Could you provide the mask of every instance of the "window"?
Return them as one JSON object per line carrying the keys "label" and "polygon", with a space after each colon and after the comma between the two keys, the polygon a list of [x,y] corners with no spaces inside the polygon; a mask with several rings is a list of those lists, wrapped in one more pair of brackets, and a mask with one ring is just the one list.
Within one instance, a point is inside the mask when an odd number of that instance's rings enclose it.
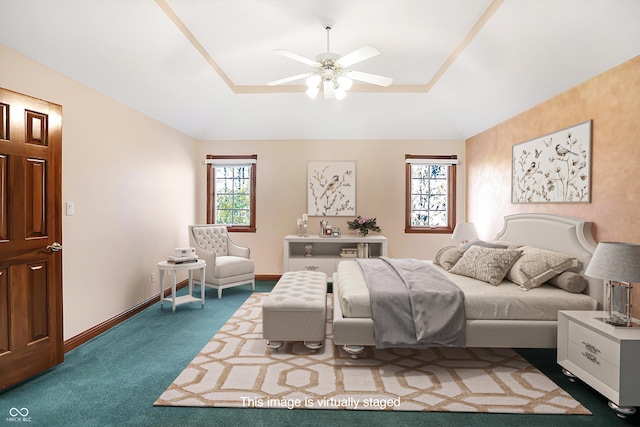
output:
{"label": "window", "polygon": [[406,200],[405,233],[452,233],[455,225],[456,173],[457,156],[406,155]]}
{"label": "window", "polygon": [[207,155],[207,223],[214,224],[226,225],[230,231],[256,232],[256,169],[257,155],[223,156]]}

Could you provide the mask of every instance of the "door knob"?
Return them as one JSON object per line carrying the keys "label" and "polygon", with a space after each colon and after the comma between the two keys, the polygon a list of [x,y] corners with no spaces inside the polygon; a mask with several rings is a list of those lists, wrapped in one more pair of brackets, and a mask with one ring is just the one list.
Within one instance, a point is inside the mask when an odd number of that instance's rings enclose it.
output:
{"label": "door knob", "polygon": [[46,249],[50,250],[52,252],[57,252],[61,250],[62,249],[62,245],[60,243],[56,242],[55,242],[51,245],[46,246]]}

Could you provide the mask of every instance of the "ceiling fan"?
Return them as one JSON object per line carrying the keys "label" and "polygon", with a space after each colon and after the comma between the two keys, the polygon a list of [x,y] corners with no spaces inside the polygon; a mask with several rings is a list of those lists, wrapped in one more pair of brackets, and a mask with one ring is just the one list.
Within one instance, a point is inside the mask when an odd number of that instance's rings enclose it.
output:
{"label": "ceiling fan", "polygon": [[327,51],[316,56],[315,61],[284,49],[277,49],[272,52],[300,62],[315,68],[315,70],[266,83],[271,87],[306,78],[307,89],[306,93],[310,98],[315,99],[321,88],[325,99],[343,99],[355,80],[386,87],[393,83],[393,78],[347,69],[345,68],[381,54],[379,50],[370,45],[365,45],[350,53],[343,56],[331,52],[329,43],[331,27],[327,26]]}

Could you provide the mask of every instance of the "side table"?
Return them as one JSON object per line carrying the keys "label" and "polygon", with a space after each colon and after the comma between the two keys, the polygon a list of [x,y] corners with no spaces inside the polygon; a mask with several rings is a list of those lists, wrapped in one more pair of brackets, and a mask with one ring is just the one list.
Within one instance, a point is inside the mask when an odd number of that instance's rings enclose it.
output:
{"label": "side table", "polygon": [[634,414],[640,405],[640,372],[636,365],[640,359],[640,327],[615,327],[604,322],[602,318],[606,317],[606,313],[601,311],[558,311],[558,322],[557,361],[563,368],[563,373],[571,378],[575,376],[609,399],[609,405],[621,417]]}
{"label": "side table", "polygon": [[[162,309],[164,300],[172,302],[172,311],[175,312],[175,307],[180,304],[200,301],[204,308],[205,296],[204,286],[201,286],[201,296],[198,298],[193,296],[193,271],[199,269],[201,277],[205,277],[205,270],[206,262],[203,260],[197,260],[199,261],[176,264],[166,261],[162,261],[158,263],[160,282],[160,304]],[[176,296],[176,275],[177,271],[184,271],[188,271],[188,295]],[[165,271],[172,275],[171,294],[169,297],[164,297],[165,286],[164,288]]]}

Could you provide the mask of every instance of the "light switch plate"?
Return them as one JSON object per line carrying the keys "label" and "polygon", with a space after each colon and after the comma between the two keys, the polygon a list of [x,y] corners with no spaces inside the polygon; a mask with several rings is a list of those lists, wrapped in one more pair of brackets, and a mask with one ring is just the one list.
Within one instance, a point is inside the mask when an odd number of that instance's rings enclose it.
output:
{"label": "light switch plate", "polygon": [[72,202],[66,202],[66,215],[69,216],[73,216],[75,212],[74,203]]}

